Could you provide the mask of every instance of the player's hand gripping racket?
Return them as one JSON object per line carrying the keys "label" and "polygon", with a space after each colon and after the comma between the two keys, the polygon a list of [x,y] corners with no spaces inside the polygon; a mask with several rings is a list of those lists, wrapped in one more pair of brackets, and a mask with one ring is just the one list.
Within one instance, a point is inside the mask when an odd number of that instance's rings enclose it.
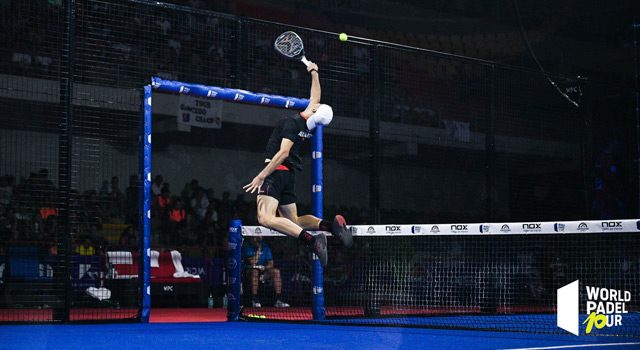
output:
{"label": "player's hand gripping racket", "polygon": [[279,53],[288,58],[295,59],[302,61],[306,66],[309,66],[309,62],[306,58],[304,54],[304,48],[302,40],[294,31],[288,31],[283,33],[275,40],[274,45],[275,48]]}

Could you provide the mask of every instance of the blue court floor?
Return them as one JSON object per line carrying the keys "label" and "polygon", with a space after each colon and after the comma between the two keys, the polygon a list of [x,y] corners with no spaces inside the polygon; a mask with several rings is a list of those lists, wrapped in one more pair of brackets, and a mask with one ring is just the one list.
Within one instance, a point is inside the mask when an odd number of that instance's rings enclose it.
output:
{"label": "blue court floor", "polygon": [[268,323],[240,322],[217,322],[211,323],[106,324],[102,325],[25,325],[0,327],[0,349],[14,350],[25,349],[33,350],[72,349],[82,350],[97,349],[146,349],[163,350],[186,349],[236,350],[253,349],[267,350],[276,349],[373,349],[377,350],[392,349],[613,349],[640,349],[640,338],[599,336],[545,335],[522,333],[463,331],[411,328]]}

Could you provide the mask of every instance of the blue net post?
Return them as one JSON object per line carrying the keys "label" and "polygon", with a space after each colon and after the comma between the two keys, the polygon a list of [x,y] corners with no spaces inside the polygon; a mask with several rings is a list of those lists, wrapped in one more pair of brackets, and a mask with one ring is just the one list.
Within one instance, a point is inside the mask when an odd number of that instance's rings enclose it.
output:
{"label": "blue net post", "polygon": [[139,222],[139,269],[139,286],[141,302],[141,322],[148,323],[149,321],[151,303],[150,290],[150,285],[151,281],[150,274],[150,217],[151,195],[151,140],[152,90],[150,85],[146,85],[143,91],[143,100],[141,110],[140,144],[139,169],[139,204],[138,212]]}
{"label": "blue net post", "polygon": [[[322,219],[323,217],[323,194],[322,190],[323,182],[323,165],[322,161],[323,141],[323,126],[317,126],[315,135],[312,140],[312,215]],[[321,320],[325,318],[323,279],[323,269],[317,256],[313,253],[312,268],[312,312],[314,320]]]}
{"label": "blue net post", "polygon": [[226,251],[226,260],[227,296],[228,300],[227,313],[227,321],[238,321],[240,312],[241,284],[241,260],[242,238],[242,224],[241,220],[231,220],[229,227],[229,242]]}

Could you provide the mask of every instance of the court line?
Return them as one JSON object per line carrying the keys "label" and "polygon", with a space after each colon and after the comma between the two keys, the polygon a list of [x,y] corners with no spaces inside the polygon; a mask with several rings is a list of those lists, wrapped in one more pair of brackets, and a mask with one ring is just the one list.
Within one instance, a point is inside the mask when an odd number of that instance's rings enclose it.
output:
{"label": "court line", "polygon": [[505,350],[535,350],[558,349],[572,348],[593,347],[615,346],[628,345],[640,345],[637,341],[632,343],[609,343],[587,344],[570,345],[558,346],[543,347],[525,348],[518,348],[502,349]]}

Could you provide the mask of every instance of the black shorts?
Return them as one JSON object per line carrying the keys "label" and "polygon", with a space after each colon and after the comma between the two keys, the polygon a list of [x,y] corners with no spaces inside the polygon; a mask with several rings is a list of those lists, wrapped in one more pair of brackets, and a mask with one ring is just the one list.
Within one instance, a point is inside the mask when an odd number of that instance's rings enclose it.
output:
{"label": "black shorts", "polygon": [[279,201],[279,205],[285,205],[295,203],[297,199],[295,192],[295,172],[290,170],[275,170],[272,174],[267,177],[259,190],[259,195],[266,195],[274,198]]}

